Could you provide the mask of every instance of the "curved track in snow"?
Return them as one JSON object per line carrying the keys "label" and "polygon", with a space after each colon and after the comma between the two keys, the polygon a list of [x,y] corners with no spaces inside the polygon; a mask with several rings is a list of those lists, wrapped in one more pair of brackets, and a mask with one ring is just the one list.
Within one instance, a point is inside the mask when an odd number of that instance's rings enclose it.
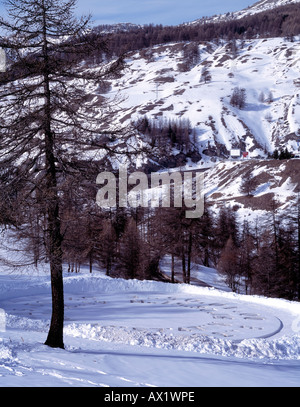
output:
{"label": "curved track in snow", "polygon": [[[300,314],[300,304],[286,301],[239,295],[208,288],[168,284],[146,281],[140,281],[104,278],[100,276],[80,275],[65,278],[65,336],[128,345],[189,351],[226,356],[242,357],[290,359],[300,359],[300,336],[291,329],[296,314]],[[7,328],[38,332],[47,332],[51,310],[50,286],[47,280],[22,278],[9,283],[2,281],[6,288],[3,301],[7,315]]]}

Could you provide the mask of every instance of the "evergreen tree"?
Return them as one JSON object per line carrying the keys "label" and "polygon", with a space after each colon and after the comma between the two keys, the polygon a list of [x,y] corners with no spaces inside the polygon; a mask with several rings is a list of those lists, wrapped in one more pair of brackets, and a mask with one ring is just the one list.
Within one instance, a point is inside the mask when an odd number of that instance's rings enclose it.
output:
{"label": "evergreen tree", "polygon": [[245,107],[246,103],[246,90],[242,88],[236,87],[235,87],[233,91],[233,93],[231,97],[230,102],[231,105],[240,109],[242,109]]}
{"label": "evergreen tree", "polygon": [[256,189],[258,184],[255,178],[252,174],[250,170],[243,175],[241,184],[240,191],[248,196],[248,197],[252,195]]}
{"label": "evergreen tree", "polygon": [[253,262],[255,258],[256,253],[255,246],[255,238],[250,228],[250,225],[248,221],[244,220],[243,227],[241,235],[239,250],[239,259],[240,275],[244,276],[245,284],[245,288],[246,294],[251,294],[252,289],[253,267]]}
{"label": "evergreen tree", "polygon": [[233,292],[237,292],[239,284],[240,271],[239,268],[239,253],[238,249],[234,243],[231,235],[225,245],[222,251],[218,264],[218,269],[221,273],[225,275],[226,279],[226,282]]}
{"label": "evergreen tree", "polygon": [[204,82],[205,84],[211,82],[212,78],[211,74],[208,67],[206,65],[202,68],[200,82]]}
{"label": "evergreen tree", "polygon": [[142,242],[136,222],[130,217],[123,236],[120,243],[120,262],[121,270],[124,271],[126,278],[134,279],[140,277],[142,270],[141,271],[142,249]]}

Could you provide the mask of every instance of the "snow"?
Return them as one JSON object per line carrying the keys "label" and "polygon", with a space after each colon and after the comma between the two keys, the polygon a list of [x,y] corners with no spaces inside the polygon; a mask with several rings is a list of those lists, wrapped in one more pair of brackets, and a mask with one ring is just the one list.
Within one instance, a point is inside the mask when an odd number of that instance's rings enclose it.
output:
{"label": "snow", "polygon": [[[65,273],[65,350],[48,348],[44,344],[49,324],[51,305],[50,280],[47,273],[39,272],[19,274],[0,272],[0,306],[5,312],[5,329],[0,330],[0,386],[31,386],[140,387],[165,386],[186,387],[220,386],[299,386],[300,376],[300,304],[283,300],[241,295],[219,289],[148,281],[112,279],[103,275],[99,270],[90,275],[86,270],[76,275]],[[193,272],[200,274],[201,279],[211,284],[219,281],[214,270],[201,267]]]}
{"label": "snow", "polygon": [[[181,118],[189,119],[198,136],[200,152],[221,142],[229,151],[244,141],[251,157],[264,156],[266,150],[272,152],[276,148],[287,144],[286,136],[299,130],[300,115],[299,103],[299,41],[289,42],[282,38],[269,38],[237,41],[237,56],[230,55],[228,42],[200,44],[201,62],[186,72],[181,72],[177,65],[183,62],[182,44],[168,44],[151,48],[152,60],[147,60],[138,52],[127,59],[127,66],[122,81],[113,81],[110,96],[119,95],[123,101],[120,105],[120,120],[127,122],[136,120],[145,115],[154,118],[176,119]],[[230,98],[235,86],[246,89],[246,106],[241,110],[230,105]],[[208,66],[212,78],[211,82],[205,83],[200,80],[203,66]],[[290,142],[289,149],[297,149],[296,143]],[[271,91],[274,100],[269,104],[268,98]],[[265,102],[260,99],[261,93],[265,95]],[[203,153],[203,161],[207,158]]]}
{"label": "snow", "polygon": [[256,2],[252,5],[240,11],[233,12],[214,16],[210,17],[204,17],[200,20],[196,20],[187,24],[196,24],[200,22],[205,23],[209,23],[233,20],[237,19],[241,19],[245,17],[269,10],[278,7],[288,5],[292,3],[296,3],[300,0],[261,0]]}
{"label": "snow", "polygon": [[[170,386],[177,387],[226,386],[300,386],[300,303],[254,296],[246,296],[230,292],[223,279],[215,270],[196,265],[192,266],[192,276],[211,287],[132,280],[111,279],[98,270],[91,274],[83,270],[79,275],[65,273],[65,323],[64,332],[65,350],[48,348],[44,344],[49,327],[51,312],[51,288],[48,266],[37,269],[28,268],[22,273],[0,267],[0,386],[36,386],[141,387]],[[277,138],[284,141],[283,135],[298,131],[300,122],[299,75],[299,42],[289,43],[283,38],[237,41],[238,55],[234,58],[228,54],[228,44],[222,41],[218,44],[200,44],[201,62],[188,72],[181,72],[177,67],[182,61],[182,49],[176,44],[154,47],[151,62],[142,58],[140,53],[131,56],[123,78],[112,83],[112,91],[107,95],[120,97],[120,119],[135,120],[146,114],[155,117],[190,119],[203,150],[219,141],[229,150],[243,139],[252,157],[261,153],[263,147],[272,150]],[[205,194],[224,201],[237,195],[241,179],[240,162],[227,161],[212,168],[206,177]],[[287,202],[294,191],[294,186],[289,177],[279,188],[276,183],[265,181],[253,193],[257,197],[272,191],[281,202]],[[247,92],[247,106],[242,110],[232,107],[228,101],[235,86],[244,87]],[[201,72],[205,63],[213,76],[210,83],[200,82]],[[271,103],[258,101],[262,91],[267,96],[271,90],[275,100]],[[170,258],[165,258],[162,266],[165,273],[170,273]],[[253,172],[255,176],[271,170],[259,165]],[[263,212],[248,210],[253,219]],[[188,165],[195,167],[207,164],[204,154],[203,162]],[[22,253],[14,253],[14,258],[17,264]],[[283,168],[274,172],[274,180]],[[11,247],[11,242],[5,238],[5,244]],[[233,171],[227,180],[226,171]]]}

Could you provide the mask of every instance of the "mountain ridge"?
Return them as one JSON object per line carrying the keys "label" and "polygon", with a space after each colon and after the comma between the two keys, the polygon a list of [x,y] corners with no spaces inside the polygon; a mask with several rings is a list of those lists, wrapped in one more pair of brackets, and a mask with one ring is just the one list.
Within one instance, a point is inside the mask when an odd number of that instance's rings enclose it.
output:
{"label": "mountain ridge", "polygon": [[[241,10],[233,12],[228,11],[228,12],[221,14],[216,14],[212,16],[204,16],[195,20],[175,25],[175,26],[179,26],[193,24],[204,24],[217,22],[228,21],[242,18],[247,16],[274,9],[283,6],[287,5],[296,4],[300,2],[300,0],[261,0],[256,2],[250,6]],[[141,24],[126,22],[120,22],[113,24],[102,24],[95,27],[95,30],[102,34],[109,34],[113,33],[124,32],[132,30],[141,29],[149,24]]]}
{"label": "mountain ridge", "polygon": [[219,14],[209,17],[204,17],[185,24],[199,24],[216,23],[225,21],[229,21],[239,19],[259,13],[277,8],[278,7],[299,3],[300,0],[261,0],[256,2],[252,5],[239,11],[233,12],[228,12],[223,14]]}

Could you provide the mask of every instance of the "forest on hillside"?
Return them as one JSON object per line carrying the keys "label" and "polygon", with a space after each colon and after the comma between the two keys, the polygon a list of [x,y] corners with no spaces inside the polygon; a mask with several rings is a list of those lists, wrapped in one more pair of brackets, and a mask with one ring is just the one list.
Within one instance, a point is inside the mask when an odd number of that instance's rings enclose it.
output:
{"label": "forest on hillside", "polygon": [[[266,38],[285,37],[293,42],[295,36],[300,34],[300,11],[299,4],[291,4],[238,19],[214,23],[204,23],[200,21],[195,23],[179,25],[180,26],[147,25],[140,27],[131,27],[127,30],[122,30],[109,34],[102,34],[109,39],[109,47],[111,54],[118,55],[131,51],[135,51],[161,44],[173,42],[203,42],[224,40],[241,39]],[[93,35],[105,31],[105,26],[98,26],[93,30]]]}
{"label": "forest on hillside", "polygon": [[[63,240],[63,259],[69,273],[78,273],[82,265],[89,265],[91,274],[95,272],[95,268],[102,267],[108,276],[130,279],[152,279],[162,281],[191,283],[196,264],[216,268],[224,277],[229,287],[235,292],[262,295],[296,300],[300,300],[300,201],[289,215],[280,215],[274,200],[273,208],[265,218],[257,217],[255,221],[240,221],[236,207],[225,204],[216,212],[207,201],[204,215],[198,219],[185,219],[185,208],[120,208],[105,210],[96,206],[95,197],[97,191],[91,175],[91,180],[76,184],[69,178],[75,188],[70,190],[67,182],[62,190],[60,215]],[[30,263],[37,266],[41,262],[48,262],[47,237],[47,227],[41,202],[26,208],[25,212],[15,207],[21,196],[16,200],[2,188],[1,193],[1,223],[14,232],[16,237],[25,244],[25,250]],[[250,200],[254,182],[245,174],[240,192],[247,195]],[[168,276],[161,273],[160,264],[166,255],[171,257],[172,261]],[[175,276],[175,263],[179,267],[181,276]]]}

